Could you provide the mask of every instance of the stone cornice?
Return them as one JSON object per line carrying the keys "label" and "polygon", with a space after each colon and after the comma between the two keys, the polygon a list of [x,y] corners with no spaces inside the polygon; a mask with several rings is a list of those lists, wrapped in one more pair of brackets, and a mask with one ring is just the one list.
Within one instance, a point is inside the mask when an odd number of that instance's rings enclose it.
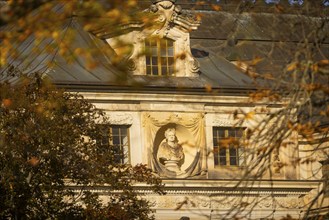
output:
{"label": "stone cornice", "polygon": [[[303,196],[309,193],[310,191],[319,187],[320,181],[259,181],[241,182],[234,180],[230,181],[228,180],[210,180],[184,181],[164,180],[163,182],[165,185],[164,190],[167,195],[194,195],[217,196],[251,196],[270,195],[282,197],[299,196]],[[123,191],[117,190],[112,190],[110,186],[81,186],[71,185],[67,186],[74,191],[86,190],[99,193],[101,194],[110,192],[115,193],[120,193]],[[136,184],[134,187],[137,193],[144,194],[156,194],[151,187],[145,184]]]}

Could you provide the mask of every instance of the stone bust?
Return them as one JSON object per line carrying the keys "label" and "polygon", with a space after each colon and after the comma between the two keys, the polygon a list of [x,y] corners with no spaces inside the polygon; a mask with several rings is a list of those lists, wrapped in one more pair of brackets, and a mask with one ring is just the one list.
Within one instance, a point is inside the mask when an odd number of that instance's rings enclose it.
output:
{"label": "stone bust", "polygon": [[160,163],[164,165],[168,170],[177,172],[180,171],[180,168],[184,162],[184,154],[182,146],[179,144],[176,135],[176,129],[174,128],[168,128],[165,132],[165,142],[162,142],[159,147],[157,155],[157,157]]}

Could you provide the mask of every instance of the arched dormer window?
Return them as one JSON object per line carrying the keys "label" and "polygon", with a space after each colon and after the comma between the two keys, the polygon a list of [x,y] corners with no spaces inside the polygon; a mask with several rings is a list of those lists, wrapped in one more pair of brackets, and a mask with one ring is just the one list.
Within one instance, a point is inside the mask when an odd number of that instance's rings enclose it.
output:
{"label": "arched dormer window", "polygon": [[146,62],[146,75],[157,76],[171,76],[175,75],[174,64],[174,41],[170,39],[166,38],[150,38],[145,40]]}

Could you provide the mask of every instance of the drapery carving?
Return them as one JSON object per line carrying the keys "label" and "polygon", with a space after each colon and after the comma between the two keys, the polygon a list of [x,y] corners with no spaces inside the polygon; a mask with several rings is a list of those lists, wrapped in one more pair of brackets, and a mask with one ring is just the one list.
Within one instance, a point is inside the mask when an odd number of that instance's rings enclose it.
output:
{"label": "drapery carving", "polygon": [[[206,171],[206,155],[204,123],[204,115],[201,113],[143,113],[143,124],[145,135],[145,140],[148,156],[148,165],[161,176],[173,178],[186,178],[202,174],[203,171]],[[175,128],[178,144],[183,147],[184,155],[184,162],[180,167],[180,172],[175,172],[166,168],[166,166],[158,160],[158,152],[159,146],[165,142],[166,140],[164,133],[169,128]]]}

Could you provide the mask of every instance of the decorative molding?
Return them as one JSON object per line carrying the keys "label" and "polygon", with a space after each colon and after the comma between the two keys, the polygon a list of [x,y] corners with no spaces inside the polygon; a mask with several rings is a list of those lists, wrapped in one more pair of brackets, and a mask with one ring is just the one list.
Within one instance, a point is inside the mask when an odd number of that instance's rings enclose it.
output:
{"label": "decorative molding", "polygon": [[132,125],[133,123],[133,118],[131,114],[123,113],[110,113],[109,117],[108,115],[109,121],[111,124],[120,125]]}
{"label": "decorative molding", "polygon": [[213,120],[213,126],[218,126],[229,127],[233,127],[235,125],[234,121],[231,120],[226,118],[215,117]]}

